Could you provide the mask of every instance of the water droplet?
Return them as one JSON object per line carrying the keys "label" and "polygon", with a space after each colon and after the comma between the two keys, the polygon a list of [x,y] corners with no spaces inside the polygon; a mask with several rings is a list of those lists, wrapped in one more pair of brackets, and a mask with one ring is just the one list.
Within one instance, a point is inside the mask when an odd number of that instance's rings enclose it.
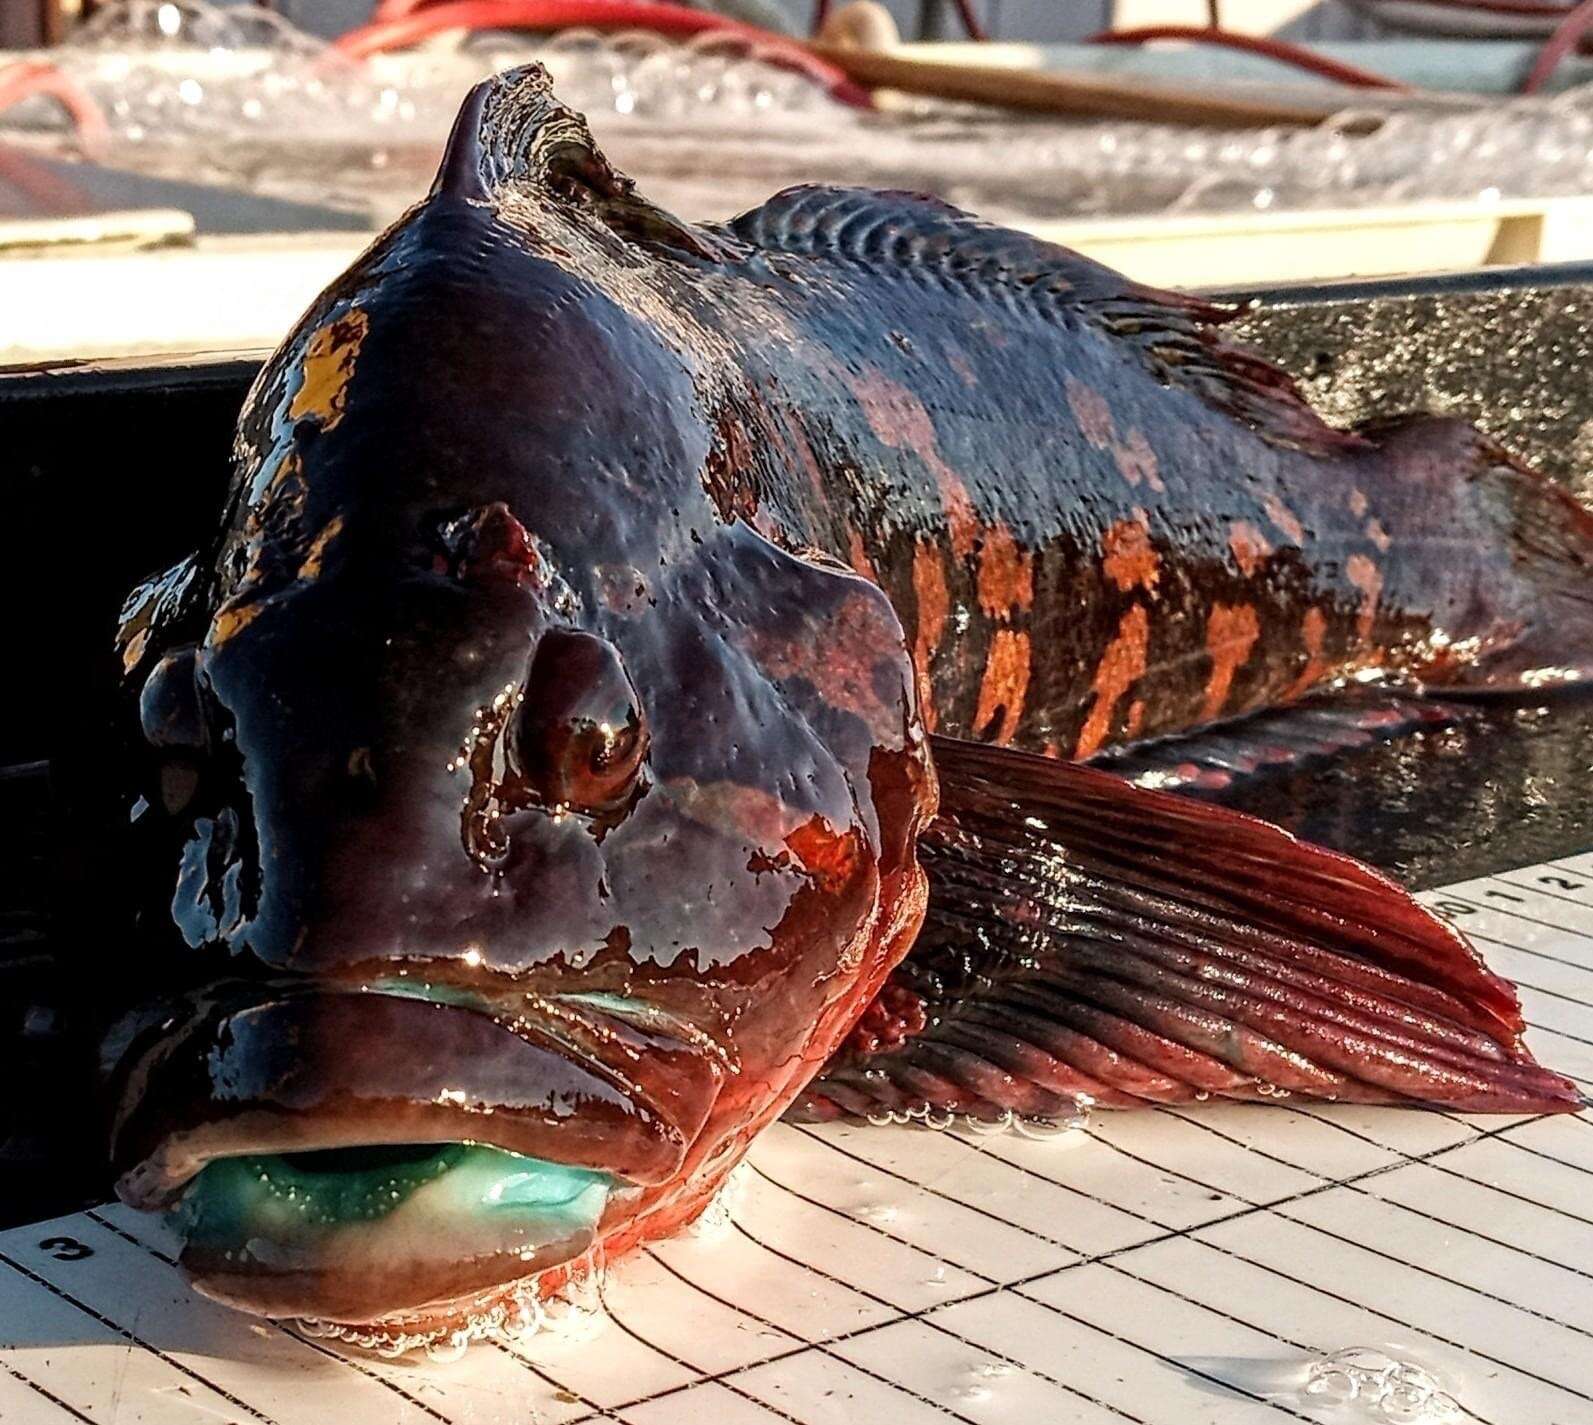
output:
{"label": "water droplet", "polygon": [[1350,1347],[1330,1353],[1311,1363],[1301,1395],[1313,1403],[1328,1403],[1349,1414],[1345,1418],[1382,1425],[1393,1421],[1403,1425],[1447,1425],[1463,1416],[1458,1401],[1422,1366],[1373,1347]]}

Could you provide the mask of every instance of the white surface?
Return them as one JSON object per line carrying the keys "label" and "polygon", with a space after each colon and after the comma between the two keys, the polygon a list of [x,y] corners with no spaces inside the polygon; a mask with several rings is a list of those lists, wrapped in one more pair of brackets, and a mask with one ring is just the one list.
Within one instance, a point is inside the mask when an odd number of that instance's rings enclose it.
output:
{"label": "white surface", "polygon": [[[604,1314],[584,1336],[539,1336],[523,1346],[477,1346],[451,1366],[349,1357],[192,1296],[166,1258],[173,1245],[157,1222],[117,1206],[0,1234],[0,1421],[183,1425],[222,1420],[267,1425],[626,1422],[630,1425],[916,1425],[1072,1425],[1230,1425],[1307,1420],[1346,1425],[1390,1417],[1350,1412],[1301,1393],[1307,1367],[1324,1352],[1371,1345],[1432,1371],[1463,1412],[1397,1418],[1488,1425],[1573,1425],[1593,1419],[1593,1117],[1515,1119],[1338,1106],[1310,1111],[1284,1104],[1100,1115],[1088,1130],[1051,1141],[969,1137],[910,1128],[777,1126],[755,1145],[724,1230],[656,1245],[611,1271]],[[1424,896],[1472,933],[1497,969],[1519,982],[1537,1054],[1593,1091],[1593,853]]]}
{"label": "white surface", "polygon": [[[89,357],[274,348],[323,289],[345,270],[372,240],[370,236],[346,234],[299,238],[202,238],[194,246],[146,252],[0,254],[0,365]],[[1184,288],[1468,269],[1491,264],[1571,261],[1593,257],[1593,197],[1485,202],[1431,202],[1357,209],[1166,215],[1033,223],[1031,230],[1148,283]]]}

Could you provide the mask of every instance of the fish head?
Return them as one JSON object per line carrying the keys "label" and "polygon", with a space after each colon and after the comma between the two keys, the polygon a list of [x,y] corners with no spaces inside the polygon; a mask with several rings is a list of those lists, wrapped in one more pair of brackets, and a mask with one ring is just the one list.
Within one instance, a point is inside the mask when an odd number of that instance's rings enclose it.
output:
{"label": "fish head", "polygon": [[321,298],[259,376],[238,425],[231,500],[214,547],[133,595],[121,643],[175,851],[168,910],[177,972],[105,1041],[118,1191],[135,1206],[173,1213],[189,1274],[208,1295],[263,1314],[363,1324],[393,1340],[502,1308],[510,1283],[553,1279],[589,1252],[660,1234],[700,1211],[748,1145],[834,1050],[917,931],[925,894],[914,842],[937,796],[903,630],[882,591],[838,562],[785,542],[760,510],[758,459],[733,365],[696,326],[685,281],[579,186],[600,183],[590,143],[556,105],[533,129],[565,159],[565,180],[480,187],[494,104],[516,99],[514,79],[473,95],[435,190]]}

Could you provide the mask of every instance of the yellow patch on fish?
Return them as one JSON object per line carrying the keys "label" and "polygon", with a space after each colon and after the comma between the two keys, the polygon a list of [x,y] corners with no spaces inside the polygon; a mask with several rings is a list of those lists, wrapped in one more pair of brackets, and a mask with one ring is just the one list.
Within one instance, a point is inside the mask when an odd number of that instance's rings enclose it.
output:
{"label": "yellow patch on fish", "polygon": [[142,660],[147,647],[151,631],[147,627],[139,630],[127,643],[122,654],[123,668],[125,673],[131,674]]}
{"label": "yellow patch on fish", "polygon": [[311,418],[318,420],[323,430],[329,430],[337,424],[344,412],[348,385],[369,326],[368,314],[358,308],[351,309],[320,327],[311,337],[300,363],[302,376],[301,383],[288,409],[288,418],[293,421]]}

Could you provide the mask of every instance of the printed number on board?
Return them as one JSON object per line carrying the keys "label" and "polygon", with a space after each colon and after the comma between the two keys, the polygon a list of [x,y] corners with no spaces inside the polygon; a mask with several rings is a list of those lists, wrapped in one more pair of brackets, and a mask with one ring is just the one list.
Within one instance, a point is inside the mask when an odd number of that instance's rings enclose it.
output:
{"label": "printed number on board", "polygon": [[65,1261],[78,1261],[93,1255],[93,1248],[71,1237],[59,1236],[42,1239],[38,1244],[40,1248],[58,1260]]}

